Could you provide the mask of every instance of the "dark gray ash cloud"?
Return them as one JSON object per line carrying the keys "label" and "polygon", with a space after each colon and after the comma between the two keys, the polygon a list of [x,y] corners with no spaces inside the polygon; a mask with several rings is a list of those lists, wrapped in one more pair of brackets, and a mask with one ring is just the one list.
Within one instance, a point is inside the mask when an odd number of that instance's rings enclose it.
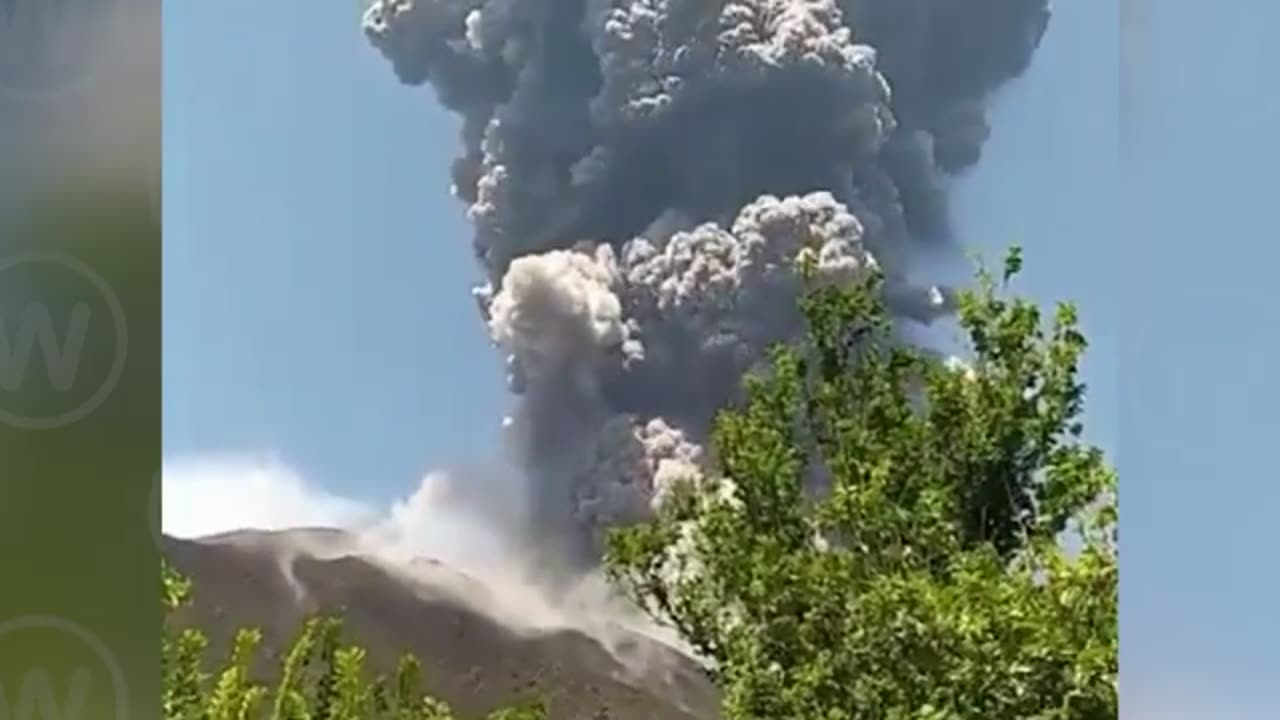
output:
{"label": "dark gray ash cloud", "polygon": [[989,133],[985,105],[989,94],[1026,70],[1049,20],[1048,0],[374,0],[364,16],[364,31],[405,84],[433,86],[439,101],[462,116],[461,150],[451,169],[455,195],[467,205],[483,279],[475,291],[484,321],[507,358],[512,390],[523,399],[506,427],[532,482],[532,528],[590,559],[598,529],[649,513],[674,481],[696,475],[710,419],[737,393],[738,381],[768,345],[797,332],[795,260],[812,254],[824,278],[839,283],[877,266],[887,275],[890,307],[906,322],[928,323],[952,310],[949,290],[907,282],[920,249],[950,239],[944,178],[976,164]]}

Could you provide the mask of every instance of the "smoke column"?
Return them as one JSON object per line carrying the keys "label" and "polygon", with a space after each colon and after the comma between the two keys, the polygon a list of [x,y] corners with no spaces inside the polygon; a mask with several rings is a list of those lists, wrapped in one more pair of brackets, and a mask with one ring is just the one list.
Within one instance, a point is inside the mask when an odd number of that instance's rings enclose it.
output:
{"label": "smoke column", "polygon": [[521,399],[506,428],[531,484],[530,530],[553,555],[590,563],[602,528],[642,517],[657,506],[675,481],[697,478],[711,417],[734,398],[742,375],[759,361],[765,346],[798,333],[796,260],[808,255],[826,281],[842,282],[877,267],[885,274],[889,307],[905,323],[928,323],[953,311],[949,289],[913,283],[913,258],[950,240],[945,180],[976,163],[989,133],[984,104],[991,91],[1025,71],[1049,21],[1048,0],[373,0],[364,17],[364,32],[406,85],[431,84],[440,101],[463,118],[462,149],[452,168],[453,189],[474,225],[474,251],[485,276],[474,294],[492,337],[507,357],[510,387]]}

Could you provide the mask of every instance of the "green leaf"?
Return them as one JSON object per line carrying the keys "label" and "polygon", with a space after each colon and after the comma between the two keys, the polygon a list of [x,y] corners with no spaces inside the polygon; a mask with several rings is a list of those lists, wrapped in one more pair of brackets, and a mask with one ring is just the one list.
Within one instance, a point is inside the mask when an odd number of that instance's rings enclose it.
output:
{"label": "green leaf", "polygon": [[[875,281],[845,288],[813,287],[800,302],[809,332],[795,344],[773,350],[767,368],[746,380],[746,403],[718,415],[711,437],[716,467],[673,511],[611,534],[608,570],[639,603],[667,621],[711,661],[723,690],[725,718],[882,718],[889,720],[987,720],[991,718],[1103,718],[1116,716],[1116,512],[1103,500],[1114,491],[1115,476],[1097,450],[1079,444],[1084,391],[1075,374],[1086,342],[1076,329],[1075,307],[1063,303],[1047,329],[1035,303],[1000,296],[989,275],[979,269],[976,289],[961,292],[960,323],[973,348],[972,373],[957,373],[932,354],[896,344]],[[1069,557],[1056,543],[1065,526],[1084,524],[1082,553]],[[1022,269],[1021,250],[1014,246],[1005,259],[1002,289]],[[735,503],[717,502],[714,494],[728,477],[735,487]],[[672,556],[691,554],[679,568],[696,565],[698,572],[673,572]]]}

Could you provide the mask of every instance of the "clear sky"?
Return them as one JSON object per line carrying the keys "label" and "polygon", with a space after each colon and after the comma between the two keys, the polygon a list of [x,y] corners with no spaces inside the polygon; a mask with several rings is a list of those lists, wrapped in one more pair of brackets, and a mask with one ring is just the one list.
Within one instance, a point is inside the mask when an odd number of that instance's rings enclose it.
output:
{"label": "clear sky", "polygon": [[1280,257],[1275,235],[1276,168],[1280,158],[1280,97],[1273,78],[1280,56],[1273,31],[1280,21],[1280,3],[1243,0],[1213,2],[1146,0],[1124,4],[1121,116],[1124,222],[1106,252],[1123,322],[1119,439],[1122,462],[1122,686],[1154,695],[1215,697],[1220,704],[1191,715],[1174,703],[1164,717],[1279,718],[1280,665],[1280,566],[1275,557],[1275,511],[1280,498],[1274,459],[1280,428],[1280,382],[1274,369],[1280,330],[1265,314],[1274,311],[1275,273]]}
{"label": "clear sky", "polygon": [[[1262,418],[1280,387],[1267,370],[1278,345],[1268,323],[1253,318],[1280,254],[1267,236],[1269,217],[1276,105],[1247,111],[1226,101],[1266,84],[1267,31],[1280,19],[1280,4],[1266,3],[1133,3],[1121,53],[1115,6],[1101,0],[1068,0],[1059,6],[1031,73],[996,99],[993,138],[980,169],[956,183],[957,211],[966,242],[991,254],[1014,242],[1024,245],[1028,269],[1019,289],[1043,301],[1076,300],[1093,346],[1088,362],[1091,436],[1121,462],[1124,536],[1122,619],[1124,716],[1147,720],[1280,718],[1280,702],[1265,691],[1279,675],[1276,562],[1267,555],[1270,512],[1280,498],[1264,448],[1277,429]],[[271,2],[169,2],[165,11],[165,449],[170,459],[268,454],[279,458],[314,488],[373,504],[403,496],[430,469],[493,457],[505,399],[501,371],[467,291],[476,275],[460,207],[447,193],[447,167],[457,144],[455,122],[436,107],[429,90],[404,88],[358,31],[359,0]],[[1215,24],[1241,41],[1186,47]],[[1231,351],[1269,332],[1261,353]],[[1253,17],[1222,15],[1227,4],[1250,8]],[[1202,299],[1235,311],[1211,315]]]}
{"label": "clear sky", "polygon": [[274,453],[322,486],[365,497],[389,498],[414,483],[426,469],[490,456],[505,402],[502,368],[488,345],[468,289],[475,277],[461,206],[448,195],[448,168],[456,140],[455,125],[427,91],[403,88],[360,32],[358,0],[263,2],[170,2],[165,9],[165,444],[168,454],[207,452]]}

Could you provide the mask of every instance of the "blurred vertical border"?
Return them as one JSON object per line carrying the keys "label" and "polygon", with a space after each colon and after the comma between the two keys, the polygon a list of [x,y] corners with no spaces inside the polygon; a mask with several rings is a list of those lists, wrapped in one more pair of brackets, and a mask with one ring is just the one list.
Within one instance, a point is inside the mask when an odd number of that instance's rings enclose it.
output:
{"label": "blurred vertical border", "polygon": [[161,0],[0,0],[0,589],[0,718],[159,718],[159,609],[157,470],[160,462],[161,172]]}

